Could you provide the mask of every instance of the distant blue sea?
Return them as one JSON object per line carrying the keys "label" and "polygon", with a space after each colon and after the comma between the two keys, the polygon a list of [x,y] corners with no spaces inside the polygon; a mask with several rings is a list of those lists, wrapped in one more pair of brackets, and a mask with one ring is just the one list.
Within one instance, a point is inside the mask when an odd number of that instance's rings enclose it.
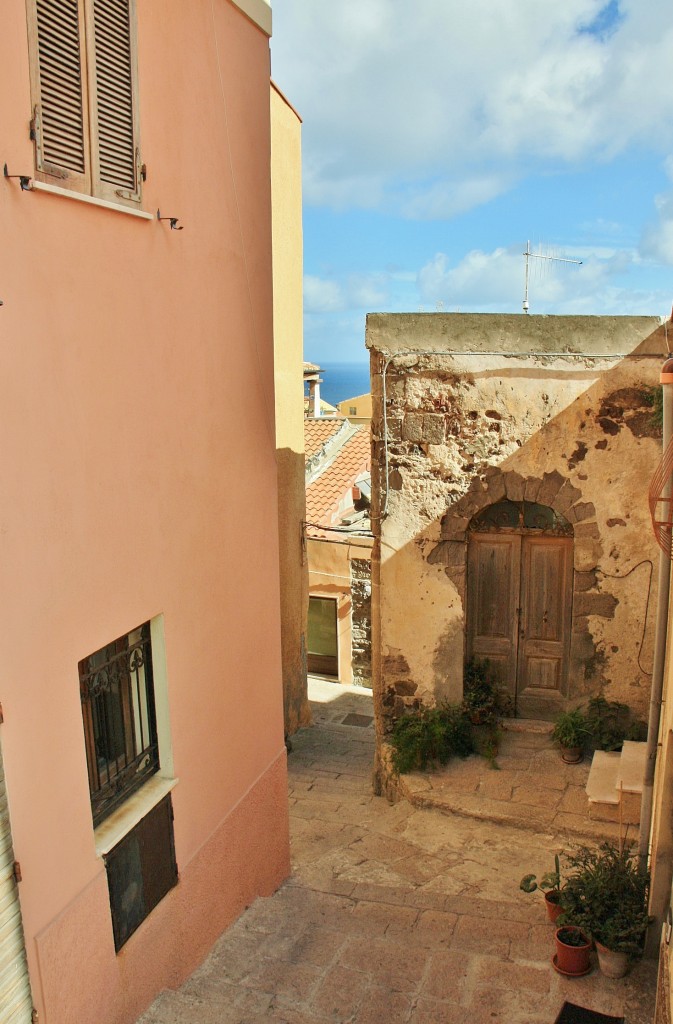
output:
{"label": "distant blue sea", "polygon": [[322,372],[321,398],[332,405],[336,405],[340,402],[370,392],[369,361],[352,363],[329,363],[319,362]]}

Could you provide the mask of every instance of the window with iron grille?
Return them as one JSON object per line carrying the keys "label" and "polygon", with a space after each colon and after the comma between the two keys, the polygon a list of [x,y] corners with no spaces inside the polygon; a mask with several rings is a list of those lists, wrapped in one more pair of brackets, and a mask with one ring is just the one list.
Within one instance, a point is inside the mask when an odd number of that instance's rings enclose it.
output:
{"label": "window with iron grille", "polygon": [[79,663],[80,692],[84,727],[90,793],[94,826],[98,825],[160,768],[153,682],[150,626],[148,622],[90,655]]}

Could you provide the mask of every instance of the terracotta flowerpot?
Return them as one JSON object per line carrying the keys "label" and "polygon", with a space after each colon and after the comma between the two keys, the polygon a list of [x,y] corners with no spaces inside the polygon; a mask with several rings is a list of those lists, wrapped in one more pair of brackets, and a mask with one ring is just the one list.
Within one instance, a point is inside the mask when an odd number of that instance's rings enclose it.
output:
{"label": "terracotta flowerpot", "polygon": [[606,977],[614,979],[622,978],[626,973],[628,965],[628,954],[624,952],[616,952],[608,949],[597,941],[595,943],[599,964],[601,971]]}
{"label": "terracotta flowerpot", "polygon": [[[590,969],[590,957],[591,944],[589,940],[579,927],[573,926],[563,926],[557,930],[555,935],[557,952],[553,960],[553,965],[558,972],[565,975],[577,977],[586,974]],[[567,937],[571,936],[580,938],[582,942],[578,945],[570,945],[563,941],[564,934]]]}
{"label": "terracotta flowerpot", "polygon": [[583,747],[565,747],[561,746],[561,756],[563,761],[569,764],[573,764],[581,762],[583,758]]}
{"label": "terracotta flowerpot", "polygon": [[563,912],[559,902],[560,895],[559,890],[553,889],[555,890],[548,890],[544,895],[545,902],[548,920],[553,923],[554,923],[561,914]]}

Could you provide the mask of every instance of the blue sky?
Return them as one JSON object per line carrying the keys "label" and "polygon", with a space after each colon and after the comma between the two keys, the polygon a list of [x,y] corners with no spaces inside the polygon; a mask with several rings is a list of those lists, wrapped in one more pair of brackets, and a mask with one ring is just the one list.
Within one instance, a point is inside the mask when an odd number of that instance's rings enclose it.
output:
{"label": "blue sky", "polygon": [[670,79],[673,23],[669,0],[566,0],[561,4],[527,0],[345,0],[273,0],[272,77],[303,117],[305,357],[322,363],[365,360],[364,323],[367,311],[521,312],[524,288],[524,250],[529,239],[533,252],[582,260],[582,266],[531,260],[530,313],[669,315],[673,298],[673,86]]}

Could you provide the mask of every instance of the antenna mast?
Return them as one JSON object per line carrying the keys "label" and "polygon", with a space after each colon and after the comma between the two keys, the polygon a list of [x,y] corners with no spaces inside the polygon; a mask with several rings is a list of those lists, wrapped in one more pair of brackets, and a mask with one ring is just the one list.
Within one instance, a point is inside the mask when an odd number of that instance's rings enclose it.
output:
{"label": "antenna mast", "polygon": [[530,241],[527,241],[527,245],[526,250],[523,254],[525,258],[525,290],[523,304],[523,310],[524,314],[529,314],[529,301],[528,297],[529,291],[529,260],[532,258],[547,260],[555,262],[563,262],[577,265],[581,265],[582,261],[571,259],[558,257],[530,252]]}

